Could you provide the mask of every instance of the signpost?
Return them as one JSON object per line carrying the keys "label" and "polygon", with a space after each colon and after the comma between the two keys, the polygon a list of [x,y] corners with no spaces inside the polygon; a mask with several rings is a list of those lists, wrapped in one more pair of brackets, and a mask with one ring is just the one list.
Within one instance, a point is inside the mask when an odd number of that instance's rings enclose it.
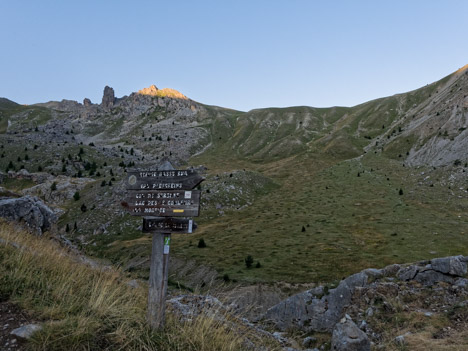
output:
{"label": "signpost", "polygon": [[127,173],[128,176],[126,182],[128,193],[122,204],[132,215],[141,216],[149,216],[143,218],[143,232],[152,233],[152,252],[150,269],[148,303],[148,319],[150,326],[154,329],[162,328],[165,320],[165,302],[166,298],[169,264],[169,256],[171,233],[192,233],[197,227],[192,219],[172,217],[190,217],[199,215],[200,199],[200,191],[192,190],[205,179],[192,170],[176,170],[167,162],[156,171],[131,171]]}

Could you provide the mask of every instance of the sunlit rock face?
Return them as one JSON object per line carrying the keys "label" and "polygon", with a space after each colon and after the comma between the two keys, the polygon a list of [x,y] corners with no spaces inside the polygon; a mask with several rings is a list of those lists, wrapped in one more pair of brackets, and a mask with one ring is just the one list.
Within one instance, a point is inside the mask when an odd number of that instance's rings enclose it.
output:
{"label": "sunlit rock face", "polygon": [[178,91],[174,89],[166,88],[162,89],[158,89],[155,85],[151,85],[150,87],[146,88],[144,88],[138,91],[138,94],[143,95],[162,97],[168,97],[178,99],[187,99],[187,97]]}

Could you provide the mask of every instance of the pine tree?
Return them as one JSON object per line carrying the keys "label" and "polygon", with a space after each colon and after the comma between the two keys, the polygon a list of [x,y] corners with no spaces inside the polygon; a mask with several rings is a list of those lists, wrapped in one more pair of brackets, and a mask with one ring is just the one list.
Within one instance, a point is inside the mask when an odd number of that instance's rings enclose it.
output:
{"label": "pine tree", "polygon": [[248,255],[245,259],[245,264],[247,269],[250,269],[251,268],[254,261],[253,257],[250,255]]}

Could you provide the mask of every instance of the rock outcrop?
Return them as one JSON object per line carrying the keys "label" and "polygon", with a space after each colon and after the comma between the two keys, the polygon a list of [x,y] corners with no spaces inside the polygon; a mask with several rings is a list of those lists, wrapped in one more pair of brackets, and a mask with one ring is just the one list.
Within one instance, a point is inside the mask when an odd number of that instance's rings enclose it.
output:
{"label": "rock outcrop", "polygon": [[41,235],[46,231],[50,229],[57,220],[57,217],[54,212],[39,199],[36,197],[28,196],[17,198],[6,198],[0,199],[0,217],[6,218],[7,220],[19,222],[25,224],[34,234]]}
{"label": "rock outcrop", "polygon": [[154,85],[149,86],[151,87],[145,88],[144,88],[138,91],[138,94],[154,96],[156,96],[159,89]]}
{"label": "rock outcrop", "polygon": [[368,275],[364,272],[360,272],[349,277],[340,282],[337,288],[329,290],[328,295],[325,287],[321,286],[295,295],[270,308],[265,315],[266,319],[272,321],[279,330],[286,330],[290,328],[297,328],[308,331],[332,331],[335,325],[342,317],[343,310],[351,301],[352,295],[355,288],[365,286],[368,280]]}
{"label": "rock outcrop", "polygon": [[115,98],[115,96],[114,89],[108,86],[107,85],[104,89],[103,96],[101,104],[101,106],[108,109],[114,106]]}
{"label": "rock outcrop", "polygon": [[352,320],[349,316],[345,316],[339,323],[337,323],[333,331],[331,343],[331,350],[342,351],[371,351],[370,342],[366,334],[358,328],[356,324]]}
{"label": "rock outcrop", "polygon": [[92,103],[90,99],[89,98],[85,98],[83,101],[83,105],[86,107],[88,107],[92,105]]}
{"label": "rock outcrop", "polygon": [[356,290],[375,286],[387,290],[394,287],[392,281],[396,279],[403,282],[416,281],[427,288],[439,282],[443,282],[460,286],[466,285],[466,279],[461,277],[466,276],[468,256],[452,256],[443,258],[437,258],[430,261],[423,261],[408,265],[391,265],[381,269],[367,269],[353,275],[341,281],[337,287],[328,291],[322,286],[294,295],[272,307],[265,314],[263,319],[274,324],[280,330],[298,329],[308,332],[316,331],[323,332],[331,332],[343,316],[346,310],[351,304]]}

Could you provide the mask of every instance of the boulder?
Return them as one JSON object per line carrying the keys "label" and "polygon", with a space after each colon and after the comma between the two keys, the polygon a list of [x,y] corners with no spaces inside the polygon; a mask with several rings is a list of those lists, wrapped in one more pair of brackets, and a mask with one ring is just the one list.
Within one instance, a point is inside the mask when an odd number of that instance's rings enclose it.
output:
{"label": "boulder", "polygon": [[431,286],[435,284],[437,282],[445,282],[453,284],[454,280],[454,278],[449,275],[444,274],[440,272],[431,269],[427,269],[427,270],[422,271],[417,274],[414,279],[422,284],[427,286]]}
{"label": "boulder", "polygon": [[0,199],[0,216],[9,220],[24,223],[34,234],[41,235],[46,231],[50,229],[53,223],[57,221],[57,217],[54,212],[39,199],[30,195],[18,198],[12,198]]}
{"label": "boulder", "polygon": [[109,108],[113,107],[115,100],[115,96],[113,88],[106,86],[104,89],[101,106],[105,108]]}
{"label": "boulder", "polygon": [[41,330],[42,330],[42,326],[41,326],[37,324],[28,324],[30,325],[25,325],[16,329],[13,330],[10,334],[18,338],[23,340],[27,340],[31,338],[33,334]]}
{"label": "boulder", "polygon": [[464,276],[467,272],[467,265],[465,261],[464,262],[464,257],[460,255],[461,256],[454,256],[442,258],[438,258],[431,260],[431,266],[433,270],[446,274],[457,276]]}
{"label": "boulder", "polygon": [[343,318],[339,323],[337,323],[333,331],[331,343],[331,350],[342,351],[370,351],[371,349],[369,340],[366,334],[358,328],[354,322],[347,316],[347,318]]}
{"label": "boulder", "polygon": [[403,281],[408,281],[414,279],[419,270],[417,266],[415,265],[409,265],[411,266],[401,268],[398,272],[397,275],[398,278]]}

